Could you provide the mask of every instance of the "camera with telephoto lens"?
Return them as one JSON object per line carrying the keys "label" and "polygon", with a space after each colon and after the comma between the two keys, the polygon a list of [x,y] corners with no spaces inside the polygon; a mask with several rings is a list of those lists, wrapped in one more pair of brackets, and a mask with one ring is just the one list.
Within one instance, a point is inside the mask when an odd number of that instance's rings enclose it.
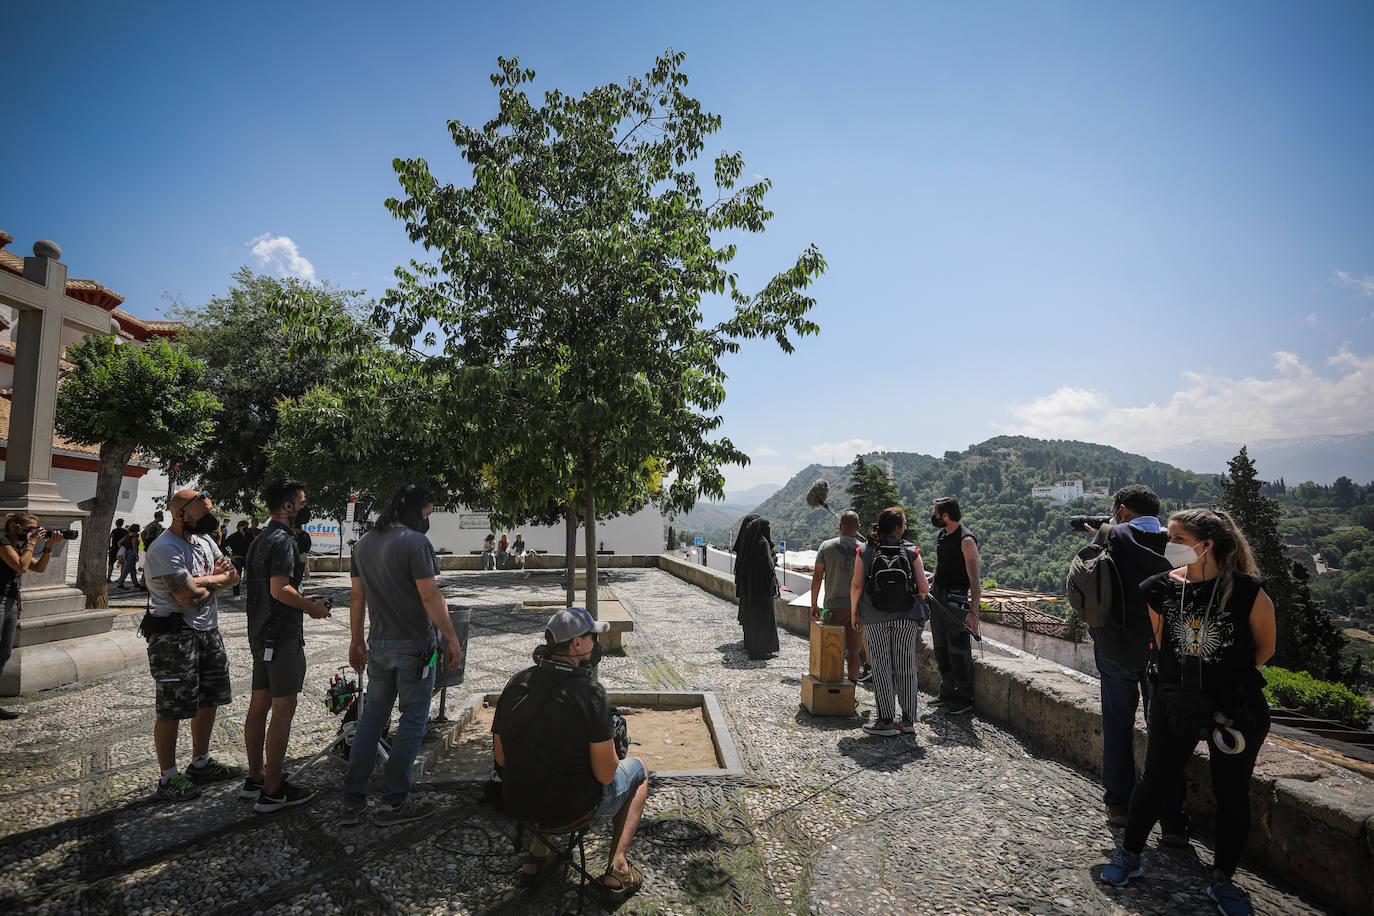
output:
{"label": "camera with telephoto lens", "polygon": [[[46,534],[59,533],[65,540],[77,540],[79,535],[79,531],[71,529],[46,529]],[[41,526],[31,526],[25,530],[26,535],[31,534],[35,531],[40,530]]]}
{"label": "camera with telephoto lens", "polygon": [[1109,524],[1112,520],[1112,516],[1098,516],[1076,515],[1069,518],[1069,523],[1072,530],[1083,532],[1088,532],[1090,527],[1094,532],[1104,524]]}

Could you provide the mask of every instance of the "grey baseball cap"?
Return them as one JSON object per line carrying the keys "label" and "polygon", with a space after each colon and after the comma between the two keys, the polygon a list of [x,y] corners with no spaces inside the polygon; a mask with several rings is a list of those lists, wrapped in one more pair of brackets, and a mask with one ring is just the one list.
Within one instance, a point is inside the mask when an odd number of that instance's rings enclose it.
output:
{"label": "grey baseball cap", "polygon": [[584,607],[570,607],[559,611],[551,617],[546,628],[554,644],[564,643],[584,635],[607,632],[610,627],[608,622],[594,620]]}

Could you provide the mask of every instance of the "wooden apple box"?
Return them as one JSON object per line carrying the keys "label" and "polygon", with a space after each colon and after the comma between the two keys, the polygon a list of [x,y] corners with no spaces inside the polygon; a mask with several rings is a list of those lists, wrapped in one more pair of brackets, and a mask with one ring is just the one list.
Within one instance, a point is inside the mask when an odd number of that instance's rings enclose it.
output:
{"label": "wooden apple box", "polygon": [[845,630],[843,626],[824,625],[812,619],[810,630],[810,647],[809,674],[820,681],[836,683],[845,682]]}
{"label": "wooden apple box", "polygon": [[852,716],[855,711],[855,685],[846,681],[834,682],[822,681],[809,674],[802,677],[802,704],[810,714],[817,716]]}

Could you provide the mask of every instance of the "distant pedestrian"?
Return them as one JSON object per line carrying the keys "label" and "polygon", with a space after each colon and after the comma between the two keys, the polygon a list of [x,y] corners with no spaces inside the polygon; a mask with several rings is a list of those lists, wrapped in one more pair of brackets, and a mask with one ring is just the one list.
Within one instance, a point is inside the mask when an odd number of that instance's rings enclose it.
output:
{"label": "distant pedestrian", "polygon": [[1140,588],[1147,600],[1156,641],[1159,695],[1151,705],[1145,770],[1131,797],[1124,840],[1100,875],[1102,881],[1121,887],[1145,872],[1140,860],[1148,836],[1185,771],[1199,740],[1207,740],[1212,788],[1216,802],[1214,866],[1206,893],[1226,916],[1250,914],[1248,901],[1232,880],[1251,827],[1251,780],[1256,759],[1271,724],[1259,669],[1273,655],[1276,644],[1275,610],[1243,534],[1227,514],[1203,508],[1174,513],[1169,520],[1166,555],[1174,570],[1147,578]]}
{"label": "distant pedestrian", "polygon": [[495,549],[496,541],[494,533],[489,533],[484,539],[483,543],[482,564],[483,570],[494,570],[496,567],[496,554]]}
{"label": "distant pedestrian", "polygon": [[[47,531],[39,526],[37,517],[16,512],[5,519],[4,534],[0,538],[0,580],[0,673],[2,673],[12,653],[16,637],[18,619],[22,610],[21,593],[21,577],[28,572],[42,573],[46,570],[53,551],[63,538],[60,531]],[[0,720],[16,719],[20,714],[11,710],[0,708]]]}
{"label": "distant pedestrian", "polygon": [[108,559],[107,582],[111,580],[119,557],[120,545],[127,533],[124,518],[116,519],[115,528],[109,533],[109,554]]}
{"label": "distant pedestrian", "polygon": [[309,515],[308,510],[302,510],[305,518],[300,518],[293,523],[292,530],[297,546],[296,579],[308,581],[310,577],[309,573],[308,556],[313,548],[313,541],[306,528],[309,521]]}
{"label": "distant pedestrian", "polygon": [[250,526],[248,532],[249,541],[256,539],[262,532],[259,526],[259,520],[256,517],[250,518]]}
{"label": "distant pedestrian", "polygon": [[769,521],[752,513],[744,519],[735,546],[735,579],[739,608],[737,619],[744,631],[744,647],[749,659],[762,660],[774,656],[780,648],[776,624],[774,600],[780,593],[777,577]]}
{"label": "distant pedestrian", "polygon": [[496,565],[497,569],[504,570],[509,567],[509,543],[507,535],[503,533],[500,538],[497,548]]}
{"label": "distant pedestrian", "polygon": [[[238,522],[234,533],[225,538],[224,544],[236,569],[242,578],[245,567],[247,552],[252,540],[248,533],[249,529],[249,522],[245,519]],[[235,585],[233,589],[233,597],[240,596],[241,583]]]}
{"label": "distant pedestrian", "polygon": [[165,518],[163,511],[157,510],[154,514],[153,521],[142,529],[141,538],[142,547],[146,550],[165,530],[164,522]]}
{"label": "distant pedestrian", "polygon": [[953,617],[938,605],[932,609],[930,620],[933,647],[941,677],[938,696],[931,705],[953,715],[969,714],[974,709],[974,675],[970,637],[981,629],[978,612],[981,602],[980,556],[976,538],[962,523],[962,513],[957,499],[951,496],[935,500],[931,523],[938,529],[936,554],[937,564],[931,590],[939,603],[954,613]]}
{"label": "distant pedestrian", "polygon": [[[864,725],[864,730],[877,736],[892,736],[914,731],[918,699],[915,649],[926,613],[922,600],[930,591],[918,548],[902,539],[907,527],[904,511],[897,507],[883,509],[856,561],[850,585],[850,602],[855,611],[850,625],[856,630],[862,629],[868,646],[877,718]],[[895,720],[898,703],[902,714],[900,721]]]}
{"label": "distant pedestrian", "polygon": [[525,568],[528,549],[522,533],[517,533],[511,547],[511,552],[513,557],[521,569]]}
{"label": "distant pedestrian", "polygon": [[131,524],[127,530],[124,538],[120,544],[119,555],[121,563],[121,574],[117,582],[117,587],[121,589],[127,588],[125,583],[126,577],[132,576],[134,589],[141,588],[137,566],[141,541],[140,525]]}

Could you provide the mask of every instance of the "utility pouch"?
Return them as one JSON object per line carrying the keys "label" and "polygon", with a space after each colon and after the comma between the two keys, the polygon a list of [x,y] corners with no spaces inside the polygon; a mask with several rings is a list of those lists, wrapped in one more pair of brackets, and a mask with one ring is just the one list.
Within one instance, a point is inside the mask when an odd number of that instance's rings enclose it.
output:
{"label": "utility pouch", "polygon": [[149,610],[145,612],[138,628],[138,633],[146,640],[150,640],[159,635],[178,632],[185,628],[184,620],[180,615],[172,616],[161,616],[153,615]]}
{"label": "utility pouch", "polygon": [[1182,736],[1190,736],[1197,739],[1205,738],[1213,727],[1213,716],[1218,709],[1212,697],[1198,690],[1170,684],[1161,686],[1161,697],[1164,703],[1165,716],[1171,731]]}

